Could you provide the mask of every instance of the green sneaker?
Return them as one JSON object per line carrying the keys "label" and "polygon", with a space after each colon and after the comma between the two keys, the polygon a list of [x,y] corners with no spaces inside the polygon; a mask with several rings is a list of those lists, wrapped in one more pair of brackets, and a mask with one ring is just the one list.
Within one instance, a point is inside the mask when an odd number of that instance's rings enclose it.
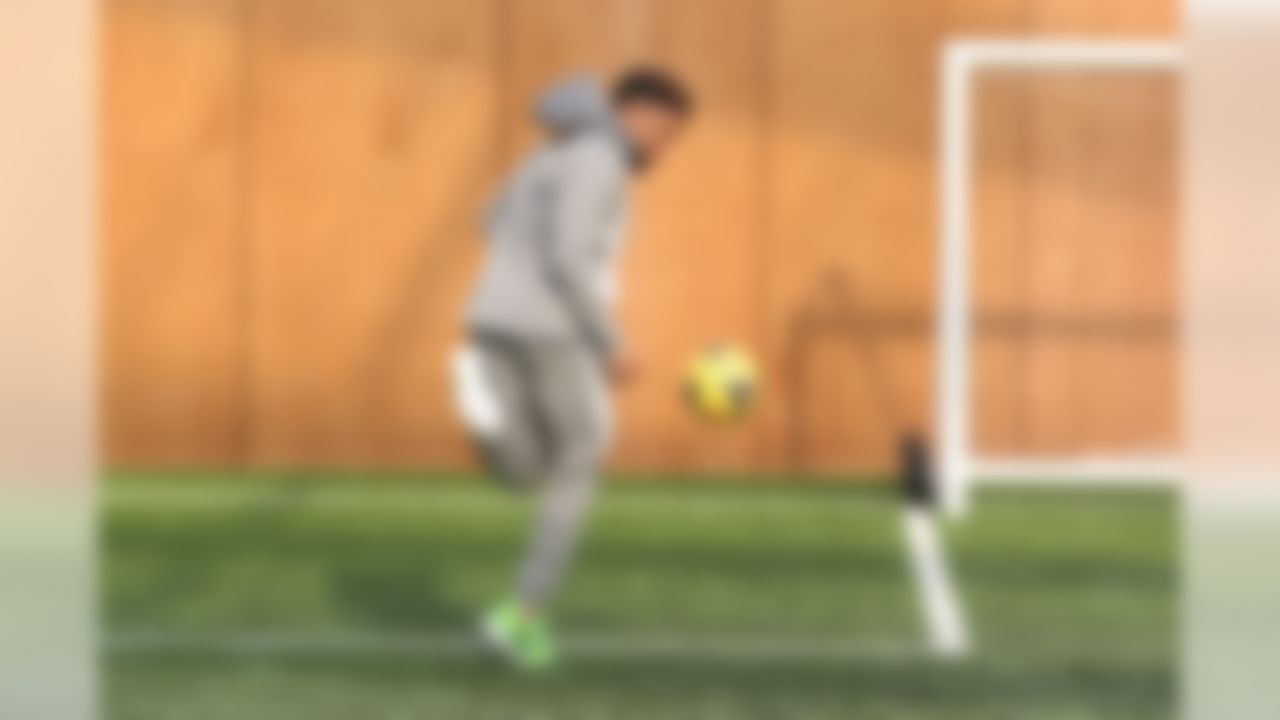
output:
{"label": "green sneaker", "polygon": [[515,601],[506,601],[497,605],[484,616],[481,627],[483,637],[488,644],[521,669],[533,671],[548,670],[556,664],[556,652],[549,623],[544,619],[530,619],[524,615]]}

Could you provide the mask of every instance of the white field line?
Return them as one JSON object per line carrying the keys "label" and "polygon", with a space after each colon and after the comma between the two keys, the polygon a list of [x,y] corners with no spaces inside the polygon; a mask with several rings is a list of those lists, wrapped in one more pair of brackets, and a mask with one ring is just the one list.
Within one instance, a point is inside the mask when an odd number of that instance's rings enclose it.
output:
{"label": "white field line", "polygon": [[[219,489],[201,486],[192,488],[108,488],[101,496],[104,507],[118,509],[249,509],[277,503],[287,506],[292,503],[310,510],[342,512],[365,509],[387,512],[457,511],[490,513],[523,511],[529,498],[507,495],[495,488],[490,492],[457,491],[385,492],[318,488],[301,490],[294,496],[269,490],[246,492],[244,488]],[[618,496],[602,495],[596,508],[603,512],[665,513],[708,515],[728,515],[745,513],[871,513],[882,514],[894,507],[881,498],[870,501],[853,496],[842,498],[836,495],[803,499],[751,494],[702,497],[677,493],[668,495]]]}
{"label": "white field line", "polygon": [[[160,631],[126,631],[109,634],[102,644],[106,654],[123,657],[166,657],[178,655],[201,655],[255,658],[297,657],[310,658],[370,658],[465,659],[493,654],[476,633],[446,632],[305,632],[261,632],[191,633]],[[581,633],[564,636],[560,644],[565,655],[570,658],[611,660],[680,659],[723,662],[744,661],[915,661],[931,659],[927,649],[896,642],[839,642],[804,636],[761,636],[619,633]]]}
{"label": "white field line", "polygon": [[943,543],[930,510],[910,506],[903,514],[903,532],[921,612],[931,648],[941,657],[956,658],[965,656],[970,652],[971,642],[965,612],[953,580]]}

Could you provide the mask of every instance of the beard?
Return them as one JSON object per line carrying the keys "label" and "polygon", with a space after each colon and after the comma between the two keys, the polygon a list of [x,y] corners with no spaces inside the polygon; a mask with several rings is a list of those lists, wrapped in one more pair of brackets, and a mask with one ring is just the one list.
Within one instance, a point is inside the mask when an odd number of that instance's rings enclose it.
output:
{"label": "beard", "polygon": [[649,170],[652,164],[652,154],[634,146],[628,148],[628,162],[631,172],[635,175],[643,175]]}

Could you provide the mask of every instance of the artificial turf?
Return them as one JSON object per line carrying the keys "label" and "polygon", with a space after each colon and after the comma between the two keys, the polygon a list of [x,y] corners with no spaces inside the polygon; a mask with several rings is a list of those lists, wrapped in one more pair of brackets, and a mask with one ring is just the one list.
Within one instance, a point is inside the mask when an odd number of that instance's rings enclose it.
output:
{"label": "artificial turf", "polygon": [[[523,677],[467,645],[477,611],[508,590],[529,520],[529,503],[466,477],[348,473],[116,473],[108,477],[103,499],[104,716],[121,720],[316,720],[722,718],[1056,720],[1172,717],[1175,701],[1176,499],[1165,490],[985,490],[972,517],[947,529],[954,567],[979,643],[971,659],[946,663],[925,656],[910,576],[899,538],[899,499],[879,485],[668,478],[610,482],[590,523],[576,569],[557,606],[557,623],[570,646],[564,667],[548,676]],[[652,649],[653,639],[679,639],[690,652]],[[573,638],[592,638],[590,649],[574,657]],[[736,644],[766,650],[735,655]]]}

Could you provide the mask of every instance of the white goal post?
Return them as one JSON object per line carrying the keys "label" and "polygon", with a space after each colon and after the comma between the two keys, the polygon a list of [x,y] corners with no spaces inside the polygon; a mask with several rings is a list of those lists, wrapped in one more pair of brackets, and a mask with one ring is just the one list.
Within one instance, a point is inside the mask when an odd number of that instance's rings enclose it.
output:
{"label": "white goal post", "polygon": [[1177,475],[1177,463],[1171,457],[978,458],[972,440],[971,358],[972,352],[971,240],[973,163],[974,81],[980,73],[990,70],[1094,70],[1110,72],[1153,72],[1177,70],[1183,54],[1178,43],[1143,40],[959,40],[948,43],[941,58],[939,151],[940,243],[938,255],[937,342],[935,418],[937,438],[936,477],[943,509],[951,516],[963,516],[969,508],[971,484],[975,478],[1019,480],[1039,479],[1165,481]]}

